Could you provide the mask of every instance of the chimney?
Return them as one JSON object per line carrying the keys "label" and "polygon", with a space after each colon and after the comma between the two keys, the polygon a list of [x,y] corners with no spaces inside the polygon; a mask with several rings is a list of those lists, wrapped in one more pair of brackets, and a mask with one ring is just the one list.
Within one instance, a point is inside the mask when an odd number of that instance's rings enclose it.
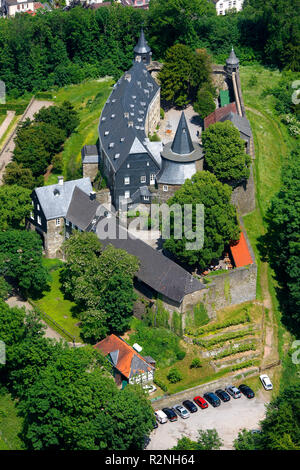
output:
{"label": "chimney", "polygon": [[64,180],[63,176],[58,176],[58,183],[59,185],[63,185],[64,181]]}
{"label": "chimney", "polygon": [[90,200],[95,200],[96,198],[96,192],[95,191],[91,191],[90,194]]}

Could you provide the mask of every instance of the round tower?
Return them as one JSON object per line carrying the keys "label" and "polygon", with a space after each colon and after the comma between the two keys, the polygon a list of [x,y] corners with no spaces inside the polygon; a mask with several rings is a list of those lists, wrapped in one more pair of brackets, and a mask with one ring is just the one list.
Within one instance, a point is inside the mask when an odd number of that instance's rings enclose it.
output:
{"label": "round tower", "polygon": [[226,70],[227,74],[231,76],[233,72],[238,72],[239,70],[239,60],[236,55],[234,51],[233,46],[231,52],[229,56],[226,60]]}

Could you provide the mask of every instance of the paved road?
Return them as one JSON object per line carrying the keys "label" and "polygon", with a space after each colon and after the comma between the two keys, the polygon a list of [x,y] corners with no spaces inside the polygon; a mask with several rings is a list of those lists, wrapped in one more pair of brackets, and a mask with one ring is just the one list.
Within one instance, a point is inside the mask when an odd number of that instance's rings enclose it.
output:
{"label": "paved road", "polygon": [[222,403],[220,407],[216,408],[210,406],[205,410],[199,410],[187,419],[183,419],[179,417],[177,422],[168,422],[164,424],[159,424],[158,428],[154,430],[150,436],[151,440],[146,450],[166,450],[171,448],[176,444],[178,439],[185,436],[193,440],[197,440],[198,430],[201,429],[205,430],[215,428],[223,442],[223,449],[229,450],[233,449],[233,441],[237,436],[239,431],[245,428],[249,430],[259,428],[259,422],[265,417],[265,407],[270,397],[261,392],[258,396],[250,400],[243,396],[239,399],[235,399],[231,398],[230,402]]}

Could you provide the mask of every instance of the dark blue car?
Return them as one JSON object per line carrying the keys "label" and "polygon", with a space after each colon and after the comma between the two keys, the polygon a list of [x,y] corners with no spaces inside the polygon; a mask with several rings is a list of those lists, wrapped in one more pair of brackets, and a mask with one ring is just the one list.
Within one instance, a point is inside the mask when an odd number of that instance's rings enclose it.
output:
{"label": "dark blue car", "polygon": [[219,398],[212,392],[208,392],[210,393],[205,393],[203,396],[209,404],[210,403],[213,407],[217,407],[220,406],[221,402]]}

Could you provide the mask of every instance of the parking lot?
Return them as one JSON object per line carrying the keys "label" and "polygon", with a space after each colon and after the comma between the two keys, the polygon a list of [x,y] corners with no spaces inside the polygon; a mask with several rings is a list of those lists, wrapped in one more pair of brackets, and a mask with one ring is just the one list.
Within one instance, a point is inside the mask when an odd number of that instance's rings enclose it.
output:
{"label": "parking lot", "polygon": [[265,392],[260,392],[255,398],[249,399],[242,395],[242,397],[237,399],[232,398],[228,403],[222,403],[219,407],[213,408],[210,404],[208,408],[203,410],[198,408],[198,411],[186,419],[178,418],[177,422],[168,422],[164,424],[159,424],[157,429],[152,432],[150,436],[150,442],[146,450],[165,450],[170,449],[177,444],[178,439],[185,436],[193,440],[197,440],[199,429],[211,429],[215,428],[223,442],[222,449],[233,450],[233,441],[237,436],[239,431],[245,428],[249,430],[259,428],[259,422],[265,417],[265,406],[268,402],[269,397]]}

